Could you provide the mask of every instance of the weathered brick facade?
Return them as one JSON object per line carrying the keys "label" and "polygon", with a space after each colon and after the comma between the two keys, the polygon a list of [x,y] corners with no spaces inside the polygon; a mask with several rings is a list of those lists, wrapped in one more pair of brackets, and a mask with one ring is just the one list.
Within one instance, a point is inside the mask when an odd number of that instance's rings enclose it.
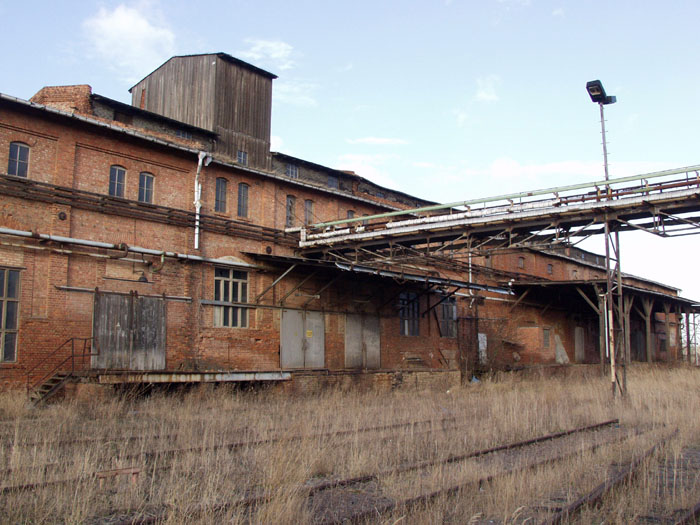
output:
{"label": "weathered brick facade", "polygon": [[[296,237],[283,231],[292,212],[291,225],[302,225],[308,207],[313,222],[334,220],[426,205],[426,201],[380,187],[360,177],[281,154],[271,155],[271,170],[247,167],[225,154],[212,152],[215,133],[93,95],[88,85],[44,88],[29,102],[3,96],[0,103],[0,225],[0,269],[20,271],[19,308],[16,346],[0,349],[0,387],[38,379],[67,357],[68,348],[51,355],[61,344],[72,338],[94,338],[100,330],[122,330],[116,318],[133,319],[138,297],[164,302],[164,369],[168,371],[280,371],[284,310],[319,313],[322,319],[322,361],[308,368],[347,371],[347,317],[356,313],[379,319],[379,370],[457,370],[465,364],[489,366],[559,362],[598,362],[598,318],[589,307],[531,297],[516,304],[520,292],[509,295],[462,290],[457,296],[455,334],[442,334],[440,324],[442,291],[414,282],[342,271],[330,265],[299,265],[273,287],[272,283],[291,267]],[[585,282],[606,277],[595,255],[573,250],[566,253],[526,251],[474,258],[477,282],[504,286],[513,275],[520,281]],[[402,290],[418,293],[417,335],[402,335],[399,301]],[[125,297],[133,313],[95,315],[95,304],[104,297]],[[28,177],[12,177],[11,143],[28,149]],[[678,330],[675,311],[668,314],[669,324],[656,308],[654,334]],[[216,278],[216,267],[243,276],[245,292]],[[122,195],[110,195],[110,170],[115,166],[124,171]],[[677,291],[658,284],[627,278],[631,284],[669,297]],[[667,349],[657,341],[655,358],[673,358],[680,338],[669,333],[671,345]],[[216,317],[230,311],[246,320],[243,326],[217,326]],[[153,177],[151,202],[140,202],[142,173]],[[320,334],[318,327],[298,333],[303,348]],[[440,270],[442,278],[467,281],[467,275]],[[201,185],[199,219],[194,205],[196,179]],[[133,345],[139,328],[132,331],[120,344]],[[109,367],[113,371],[134,368],[126,361]],[[577,327],[583,331],[582,347],[575,351]],[[84,370],[95,368],[88,357],[78,363]],[[240,296],[216,296],[225,288]],[[13,332],[8,323],[2,335]]]}

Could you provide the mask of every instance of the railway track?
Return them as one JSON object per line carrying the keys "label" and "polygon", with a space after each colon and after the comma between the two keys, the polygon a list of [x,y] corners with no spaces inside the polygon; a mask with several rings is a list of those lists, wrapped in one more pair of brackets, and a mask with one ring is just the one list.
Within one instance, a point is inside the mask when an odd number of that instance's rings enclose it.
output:
{"label": "railway track", "polygon": [[[347,509],[347,502],[339,502],[335,490],[342,489],[349,493],[356,494],[369,486],[374,486],[383,478],[417,472],[478,458],[492,457],[549,442],[553,442],[573,436],[608,429],[614,436],[611,441],[626,439],[627,433],[615,428],[620,422],[615,419],[596,424],[547,435],[528,440],[470,452],[406,464],[354,477],[339,479],[329,479],[317,481],[300,488],[307,499],[307,505],[314,510],[314,522],[326,524],[350,522],[357,522],[404,507],[409,507],[428,502],[432,499],[462,490],[473,485],[477,487],[492,480],[494,476],[470,481],[465,484],[396,502],[381,495],[372,496],[365,494],[362,498],[362,508],[357,508],[352,512],[333,516],[333,509],[342,508]],[[232,501],[206,506],[193,510],[187,519],[196,519],[199,514],[219,513],[239,507],[244,514],[253,514],[257,508],[266,503],[270,498],[269,494],[255,493]],[[171,511],[166,506],[143,513],[126,515],[119,518],[113,516],[91,520],[90,524],[131,525],[144,525],[156,523],[166,518]],[[533,468],[533,464],[528,466],[510,467],[509,473],[522,469]],[[590,447],[602,446],[602,444],[594,444]],[[548,458],[537,464],[552,460]]]}

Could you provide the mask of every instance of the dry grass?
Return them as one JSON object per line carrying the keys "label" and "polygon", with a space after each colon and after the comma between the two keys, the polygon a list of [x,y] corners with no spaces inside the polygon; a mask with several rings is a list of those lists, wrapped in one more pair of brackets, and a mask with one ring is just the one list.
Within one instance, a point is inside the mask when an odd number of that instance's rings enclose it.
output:
{"label": "dry grass", "polygon": [[[386,523],[478,522],[483,515],[507,523],[521,523],[531,508],[559,498],[573,499],[599,483],[608,464],[625,462],[675,427],[680,431],[659,457],[674,462],[683,447],[698,440],[698,400],[700,396],[700,370],[683,368],[673,370],[642,367],[630,370],[628,397],[612,401],[607,379],[527,379],[513,375],[503,375],[449,392],[344,393],[329,391],[313,396],[297,397],[205,387],[178,394],[157,394],[141,400],[120,396],[88,403],[63,402],[31,410],[21,394],[0,393],[0,462],[4,486],[56,479],[83,478],[97,471],[131,466],[143,469],[134,484],[127,475],[105,480],[102,486],[93,479],[3,495],[0,500],[1,521],[13,523],[93,523],[92,517],[167,509],[163,523],[304,523],[312,521],[314,512],[306,503],[305,483],[326,477],[343,478],[540,436],[617,417],[624,426],[652,431],[620,444],[587,451],[584,440],[573,444],[580,452],[569,459],[494,481],[486,490],[465,492],[462,497],[439,499],[412,513],[398,511],[381,519]],[[496,460],[472,460],[411,473],[381,477],[373,495],[399,499],[480,478],[504,467]],[[638,516],[657,511],[657,459],[650,462],[634,483],[607,499],[599,509],[585,511],[576,522],[626,523]],[[660,503],[668,513],[700,500],[698,487],[678,482]],[[412,421],[432,422],[401,429],[321,437],[317,434]],[[253,513],[227,504],[251,495],[264,494],[268,500]],[[229,450],[221,444],[300,436],[305,438]],[[208,450],[136,457],[139,453],[209,446]],[[70,446],[60,441],[83,440]],[[512,461],[527,462],[526,454]],[[38,466],[55,465],[44,472]]]}

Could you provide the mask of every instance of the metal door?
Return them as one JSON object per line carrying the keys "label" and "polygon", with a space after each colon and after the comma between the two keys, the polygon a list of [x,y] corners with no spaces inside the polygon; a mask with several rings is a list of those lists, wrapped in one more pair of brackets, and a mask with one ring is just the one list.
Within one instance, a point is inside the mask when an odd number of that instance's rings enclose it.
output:
{"label": "metal door", "polygon": [[575,360],[577,363],[581,363],[585,361],[585,334],[584,327],[576,326],[575,329]]}
{"label": "metal door", "polygon": [[104,293],[96,293],[94,301],[93,324],[93,334],[100,352],[91,358],[91,367],[102,369],[147,370],[161,370],[165,368],[166,316],[165,300],[158,298]]}
{"label": "metal door", "polygon": [[380,327],[379,318],[375,316],[367,316],[360,314],[346,314],[345,337],[345,367],[353,369],[376,369],[380,368],[381,361],[380,354]]}
{"label": "metal door", "polygon": [[282,310],[281,325],[280,358],[280,365],[282,369],[295,368],[323,368],[325,364],[325,330],[323,313],[293,310]]}

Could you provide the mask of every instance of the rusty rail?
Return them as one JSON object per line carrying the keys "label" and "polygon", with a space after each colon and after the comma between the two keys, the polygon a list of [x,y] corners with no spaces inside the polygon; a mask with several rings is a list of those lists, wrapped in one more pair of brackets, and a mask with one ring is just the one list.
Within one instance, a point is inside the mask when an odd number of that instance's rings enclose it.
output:
{"label": "rusty rail", "polygon": [[654,445],[643,454],[635,459],[621,472],[616,475],[611,479],[605,481],[596,487],[591,491],[563,508],[547,520],[543,521],[541,525],[558,525],[588,505],[598,503],[609,492],[616,487],[626,481],[632,479],[645,460],[658,450],[666,441],[679,433],[677,429],[668,436]]}
{"label": "rusty rail", "polygon": [[[442,464],[446,464],[499,452],[520,448],[534,444],[556,439],[574,434],[598,429],[618,424],[618,418],[600,423],[551,434],[532,439],[476,451],[461,455],[430,461],[423,461],[401,467],[349,478],[328,481],[306,488],[306,496],[308,497],[325,490],[369,482],[386,475],[408,472]],[[248,497],[233,502],[204,506],[194,512],[220,512],[239,507],[253,507],[265,503],[270,497],[262,494]],[[110,523],[114,525],[151,525],[158,522],[166,517],[168,509],[163,509],[147,516],[133,517]],[[493,479],[493,476],[472,482],[481,484]],[[372,516],[363,514],[356,519],[363,519]],[[596,448],[601,445],[593,445],[592,449]]]}

